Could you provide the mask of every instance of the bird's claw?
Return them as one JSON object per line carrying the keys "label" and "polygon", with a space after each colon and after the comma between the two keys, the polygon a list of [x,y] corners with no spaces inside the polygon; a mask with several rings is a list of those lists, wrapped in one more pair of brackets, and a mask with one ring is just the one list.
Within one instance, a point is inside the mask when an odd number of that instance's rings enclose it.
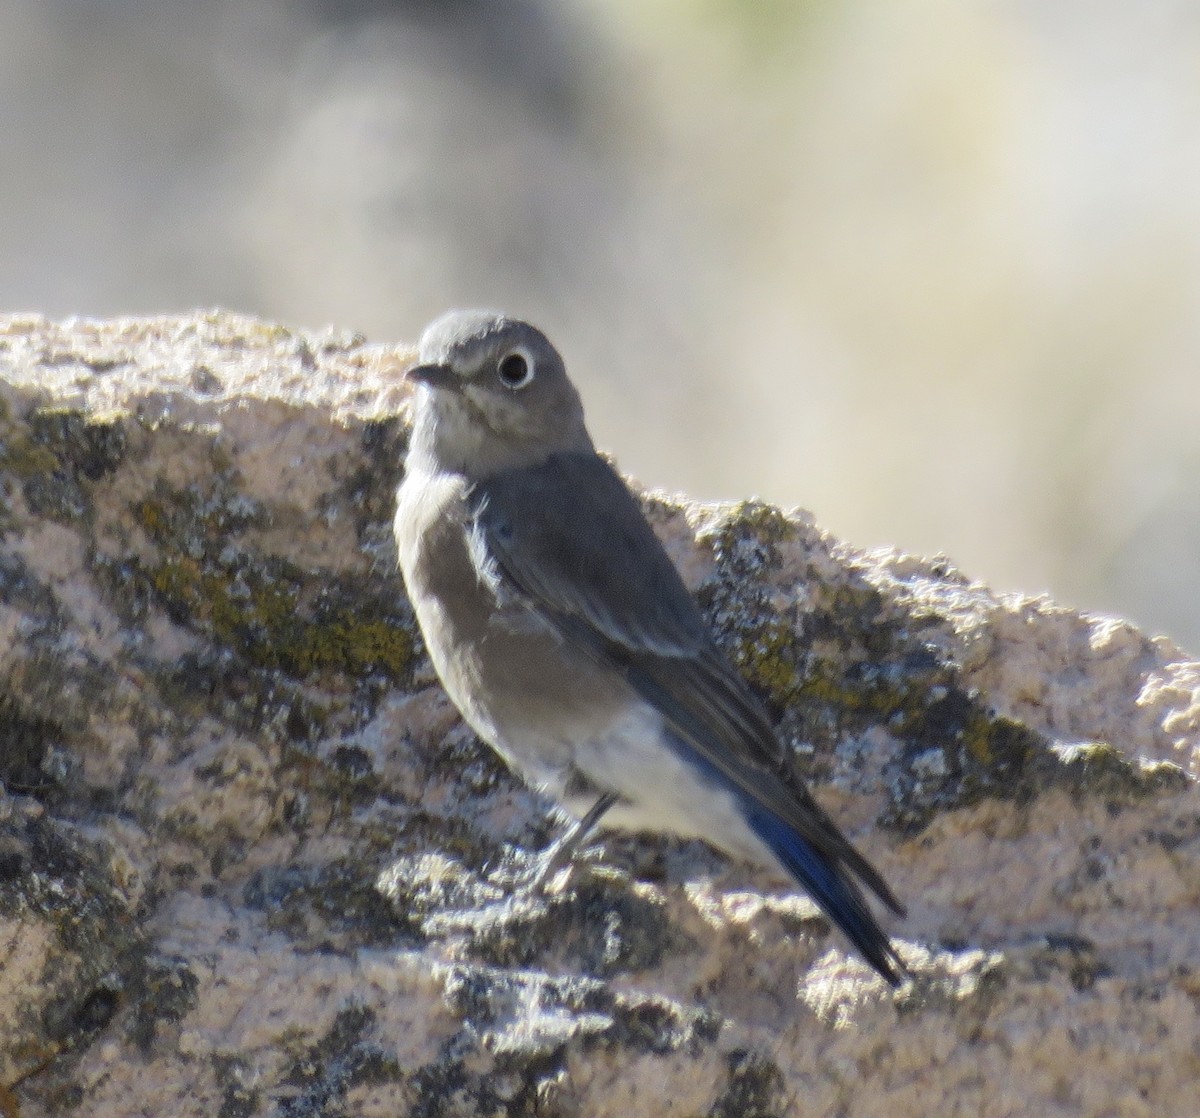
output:
{"label": "bird's claw", "polygon": [[533,897],[548,897],[562,893],[567,889],[577,865],[602,861],[604,854],[603,847],[598,843],[581,848],[571,841],[572,836],[568,834],[545,850],[535,855],[525,855],[510,851],[500,866],[487,877],[489,881],[516,894],[524,894]]}

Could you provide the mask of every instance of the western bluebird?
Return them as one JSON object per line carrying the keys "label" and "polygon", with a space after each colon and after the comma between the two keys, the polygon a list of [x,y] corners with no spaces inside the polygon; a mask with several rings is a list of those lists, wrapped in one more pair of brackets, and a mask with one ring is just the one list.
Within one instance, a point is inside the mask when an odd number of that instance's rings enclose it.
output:
{"label": "western bluebird", "polygon": [[718,648],[680,577],[620,476],[594,450],[578,395],[556,350],[538,329],[522,321],[487,312],[450,312],[426,328],[409,378],[417,383],[414,422],[394,527],[403,575],[434,666],[449,695],[471,727],[525,777],[564,803],[579,820],[547,859],[538,883],[564,864],[596,823],[702,839],[730,855],[784,871],[800,884],[888,983],[900,984],[905,967],[865,900],[863,885],[898,915],[905,911],[885,882],[787,769],[786,753],[761,702]]}

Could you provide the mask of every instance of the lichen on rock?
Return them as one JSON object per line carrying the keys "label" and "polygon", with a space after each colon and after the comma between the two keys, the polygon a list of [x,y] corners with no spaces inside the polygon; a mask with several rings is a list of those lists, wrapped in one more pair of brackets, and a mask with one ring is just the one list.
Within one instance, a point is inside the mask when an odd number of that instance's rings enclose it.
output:
{"label": "lichen on rock", "polygon": [[51,1114],[385,1115],[872,1114],[1185,1113],[1192,1104],[1197,1025],[1200,666],[1166,640],[1036,599],[997,596],[940,560],[851,549],[799,514],[752,502],[706,507],[650,494],[644,505],[729,654],[766,701],[800,775],[909,904],[909,918],[889,924],[915,977],[895,994],[854,958],[812,906],[766,874],[728,863],[701,844],[607,837],[557,895],[515,896],[510,875],[554,836],[553,805],[519,783],[461,724],[436,685],[397,574],[389,527],[407,432],[400,370],[412,354],[335,331],[308,333],[217,311],[180,318],[55,323],[30,315],[0,321],[0,1113]]}

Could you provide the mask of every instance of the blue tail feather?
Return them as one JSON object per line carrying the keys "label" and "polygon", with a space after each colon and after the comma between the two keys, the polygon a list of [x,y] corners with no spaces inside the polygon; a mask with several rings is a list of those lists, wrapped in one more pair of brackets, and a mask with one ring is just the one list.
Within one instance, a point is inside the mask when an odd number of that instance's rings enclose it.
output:
{"label": "blue tail feather", "polygon": [[903,981],[904,968],[892,944],[870,910],[861,890],[847,872],[816,849],[781,819],[754,805],[748,809],[746,819],[752,830],[885,980],[895,987]]}
{"label": "blue tail feather", "polygon": [[[884,979],[894,986],[901,985],[908,973],[890,940],[872,913],[852,870],[816,847],[770,809],[734,786],[712,761],[684,738],[669,732],[667,737],[699,771],[721,788],[735,796],[750,829]],[[881,899],[899,912],[903,911],[883,882],[865,861],[858,859],[877,880],[864,879],[879,893]]]}

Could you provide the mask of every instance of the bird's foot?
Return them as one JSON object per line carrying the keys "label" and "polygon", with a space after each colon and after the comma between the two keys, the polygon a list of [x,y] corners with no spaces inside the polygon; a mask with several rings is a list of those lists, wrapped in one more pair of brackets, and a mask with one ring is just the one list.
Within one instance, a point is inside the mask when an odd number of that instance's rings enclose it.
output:
{"label": "bird's foot", "polygon": [[584,844],[603,815],[619,799],[615,793],[607,792],[602,794],[586,814],[571,825],[565,835],[541,854],[534,857],[531,865],[522,867],[517,876],[506,876],[504,867],[490,878],[497,883],[506,882],[515,891],[526,892],[535,896],[545,896],[565,889],[574,865],[579,858],[595,859],[598,847],[584,848]]}
{"label": "bird's foot", "polygon": [[566,889],[576,868],[583,863],[603,861],[604,851],[602,844],[594,844],[581,848],[580,844],[571,841],[571,832],[545,850],[534,855],[520,854],[510,851],[502,863],[488,875],[488,881],[517,895],[524,895],[536,898],[557,895]]}

